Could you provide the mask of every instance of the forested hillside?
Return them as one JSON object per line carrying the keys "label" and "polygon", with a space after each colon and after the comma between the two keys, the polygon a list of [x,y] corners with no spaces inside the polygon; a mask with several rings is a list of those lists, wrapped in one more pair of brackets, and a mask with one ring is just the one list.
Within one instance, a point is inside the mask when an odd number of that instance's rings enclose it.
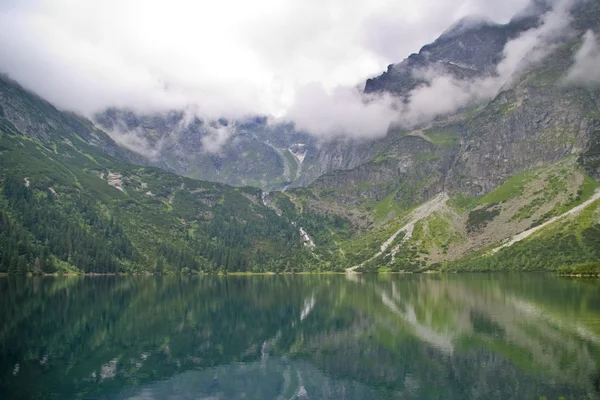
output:
{"label": "forested hillside", "polygon": [[[214,183],[196,181],[161,171],[157,168],[134,166],[115,159],[71,130],[55,130],[44,136],[33,137],[24,135],[9,121],[0,116],[0,272],[21,273],[85,272],[91,273],[144,272],[160,273],[173,272],[246,272],[302,270],[310,266],[311,253],[304,247],[297,228],[262,204],[260,189],[236,188]],[[24,99],[44,105],[51,111],[60,115],[53,107],[13,84],[12,88]],[[22,114],[23,119],[35,116],[42,120],[49,115],[31,107]]]}

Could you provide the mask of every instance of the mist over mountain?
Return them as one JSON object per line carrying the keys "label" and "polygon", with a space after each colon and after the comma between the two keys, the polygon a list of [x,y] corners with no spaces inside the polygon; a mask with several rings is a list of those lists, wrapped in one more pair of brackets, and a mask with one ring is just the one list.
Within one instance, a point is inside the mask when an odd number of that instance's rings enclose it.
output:
{"label": "mist over mountain", "polygon": [[[425,2],[421,7],[440,7],[428,28],[414,32],[416,37],[435,35],[416,53],[381,64],[382,60],[394,53],[372,44],[374,20],[387,30],[385,12],[398,11],[389,2],[350,10],[331,0],[331,9],[301,26],[282,9],[268,11],[287,18],[264,21],[255,9],[246,21],[262,21],[265,27],[231,32],[225,39],[230,51],[210,46],[220,63],[209,62],[204,76],[197,53],[180,59],[185,42],[158,41],[156,51],[173,57],[160,57],[127,35],[122,48],[139,45],[129,60],[109,57],[104,72],[126,71],[125,75],[96,75],[76,57],[116,54],[110,40],[122,27],[104,38],[102,29],[85,30],[89,54],[77,47],[72,59],[57,56],[50,65],[31,44],[40,32],[31,29],[20,47],[1,41],[2,68],[11,75],[0,79],[0,112],[5,202],[1,204],[15,237],[30,235],[31,255],[20,254],[18,246],[4,259],[31,269],[47,243],[60,237],[53,231],[36,232],[28,216],[35,210],[54,210],[43,216],[44,222],[61,217],[82,242],[97,240],[104,246],[93,250],[111,259],[111,268],[126,271],[180,270],[187,259],[197,271],[292,271],[294,259],[300,270],[389,270],[417,271],[433,268],[520,268],[518,261],[529,255],[528,268],[555,269],[564,263],[596,261],[599,233],[597,181],[600,176],[600,89],[597,65],[599,57],[600,3],[580,0],[535,1],[528,5],[516,0],[505,6],[465,0],[461,7],[444,2]],[[3,7],[0,18],[42,16],[48,29],[64,19],[70,23],[63,38],[69,42],[88,17],[77,20],[34,3],[29,8]],[[91,236],[66,222],[71,208],[78,210],[82,226],[98,226],[110,233],[114,221],[121,220],[119,242]],[[80,268],[93,254],[74,259],[67,244],[58,244],[52,268]],[[293,60],[281,59],[282,38],[292,39]],[[332,21],[342,18],[353,29],[340,31]],[[293,1],[291,10],[303,15],[308,10]],[[210,75],[225,61],[229,62],[219,76]],[[349,49],[359,55],[357,60],[347,59]],[[236,44],[245,50],[230,58]],[[316,41],[326,41],[326,47],[310,47]],[[102,21],[114,3],[101,10]],[[105,53],[96,53],[96,46],[108,46]],[[440,13],[456,8],[450,19]],[[236,35],[246,32],[251,45]],[[285,257],[277,258],[279,248],[286,248]],[[8,194],[19,186],[18,199]],[[280,23],[294,20],[287,31]],[[269,37],[273,29],[283,36]],[[82,86],[80,79],[96,81]],[[151,3],[147,13],[158,12]],[[109,64],[125,62],[122,69]],[[65,90],[68,75],[73,85]]]}
{"label": "mist over mountain", "polygon": [[384,137],[397,129],[407,130],[427,128],[430,124],[475,105],[491,101],[500,93],[513,86],[528,69],[534,68],[560,45],[584,35],[591,50],[582,49],[580,59],[565,79],[572,82],[582,75],[593,80],[594,71],[589,75],[578,71],[584,62],[593,70],[594,50],[593,25],[581,26],[573,14],[588,6],[587,2],[559,1],[553,5],[547,2],[533,2],[504,25],[481,17],[465,17],[444,31],[440,37],[400,63],[390,65],[384,74],[367,80],[362,91],[357,88],[339,90],[330,95],[317,85],[307,91],[304,100],[290,108],[289,118],[263,118],[264,123],[252,124],[244,122],[264,117],[246,117],[233,121],[226,127],[200,114],[196,108],[146,114],[130,109],[121,110],[113,108],[95,114],[94,121],[122,145],[147,157],[154,163],[163,161],[172,171],[194,177],[237,185],[249,184],[272,189],[306,184],[331,171],[357,167],[374,155],[368,152],[389,140]]}

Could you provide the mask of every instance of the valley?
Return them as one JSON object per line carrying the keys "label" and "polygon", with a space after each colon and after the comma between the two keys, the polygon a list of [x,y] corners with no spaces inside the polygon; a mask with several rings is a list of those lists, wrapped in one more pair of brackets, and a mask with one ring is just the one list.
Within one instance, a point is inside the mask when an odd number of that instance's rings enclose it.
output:
{"label": "valley", "polygon": [[[460,22],[418,52],[364,83],[365,95],[394,96],[400,117],[382,137],[322,137],[295,127],[294,123],[263,116],[208,119],[190,109],[150,112],[112,106],[87,117],[59,109],[4,75],[0,79],[0,209],[2,217],[0,273],[123,273],[382,272],[556,270],[562,266],[600,261],[600,145],[600,85],[569,81],[583,45],[600,33],[600,6],[594,2],[575,2],[569,11],[569,36],[551,35],[548,19],[558,11],[544,7],[529,15],[516,17],[505,24]],[[440,81],[450,82],[457,98],[467,86],[493,88],[492,94],[469,94],[463,104],[413,117],[412,99],[435,88]],[[520,66],[507,69],[507,52],[518,40],[533,34],[546,41],[543,55],[521,54]],[[465,44],[480,43],[470,52]]]}
{"label": "valley", "polygon": [[190,1],[0,0],[0,399],[355,400],[597,399],[600,389],[600,0],[424,0],[419,2],[322,0]]}

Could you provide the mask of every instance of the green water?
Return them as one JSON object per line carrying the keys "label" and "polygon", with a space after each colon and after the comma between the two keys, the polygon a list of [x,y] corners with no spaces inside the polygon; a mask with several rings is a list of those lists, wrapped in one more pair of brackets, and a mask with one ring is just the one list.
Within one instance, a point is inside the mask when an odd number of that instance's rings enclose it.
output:
{"label": "green water", "polygon": [[372,276],[139,277],[96,277],[21,279],[0,278],[0,399],[38,398],[161,399],[478,399],[583,399],[600,398],[600,284],[596,281],[566,279],[544,275],[512,275]]}

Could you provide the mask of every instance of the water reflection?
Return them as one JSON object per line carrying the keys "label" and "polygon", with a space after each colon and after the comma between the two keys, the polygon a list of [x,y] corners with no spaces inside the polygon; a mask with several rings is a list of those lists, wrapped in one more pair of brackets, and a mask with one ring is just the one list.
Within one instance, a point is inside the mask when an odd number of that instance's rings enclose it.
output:
{"label": "water reflection", "polygon": [[351,281],[342,276],[201,277],[90,277],[82,278],[0,279],[0,398],[178,398],[238,399],[353,398],[465,399],[470,398],[594,398],[598,396],[600,351],[600,290],[595,282],[560,279],[542,275],[455,275],[447,276],[355,276]]}

